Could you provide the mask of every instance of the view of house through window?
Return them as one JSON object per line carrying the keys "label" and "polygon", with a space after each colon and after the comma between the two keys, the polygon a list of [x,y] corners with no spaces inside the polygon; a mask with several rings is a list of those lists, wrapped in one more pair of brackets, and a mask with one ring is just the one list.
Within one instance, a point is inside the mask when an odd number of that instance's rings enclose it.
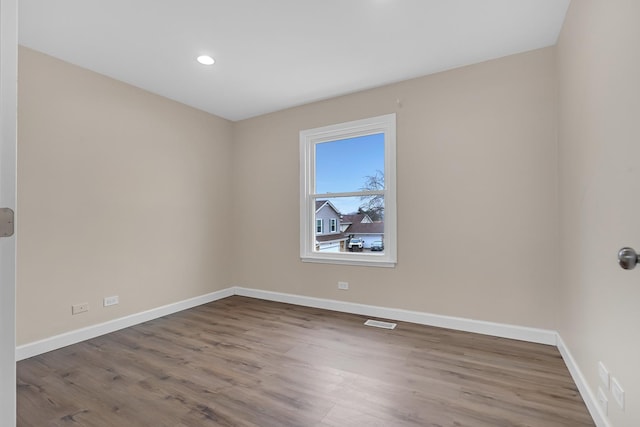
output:
{"label": "view of house through window", "polygon": [[301,132],[301,256],[304,261],[325,262],[340,262],[360,264],[374,263],[386,266],[395,266],[395,114],[320,128]]}
{"label": "view of house through window", "polygon": [[[315,145],[315,180],[316,190],[315,213],[316,221],[329,225],[323,228],[318,227],[316,231],[316,251],[339,252],[384,252],[384,133],[375,134],[319,143]],[[345,196],[325,198],[323,194],[334,194],[347,193]],[[360,195],[353,196],[354,192]]]}

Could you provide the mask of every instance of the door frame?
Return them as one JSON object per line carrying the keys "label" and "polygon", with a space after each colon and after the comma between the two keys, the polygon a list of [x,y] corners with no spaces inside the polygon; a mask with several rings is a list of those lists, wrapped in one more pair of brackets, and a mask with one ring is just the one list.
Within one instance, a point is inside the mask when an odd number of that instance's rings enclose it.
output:
{"label": "door frame", "polygon": [[[16,210],[17,126],[17,0],[0,0],[0,207],[7,207]],[[16,426],[16,361],[15,357],[16,335],[15,299],[16,295],[16,234],[10,237],[0,238],[0,426]]]}

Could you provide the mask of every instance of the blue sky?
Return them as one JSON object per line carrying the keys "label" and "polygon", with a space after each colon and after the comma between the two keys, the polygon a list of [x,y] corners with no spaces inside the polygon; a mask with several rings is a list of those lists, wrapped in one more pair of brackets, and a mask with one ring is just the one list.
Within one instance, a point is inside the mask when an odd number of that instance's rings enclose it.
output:
{"label": "blue sky", "polygon": [[[384,133],[377,134],[316,144],[316,194],[328,193],[360,191],[365,182],[365,177],[375,175],[378,170],[384,173]],[[344,214],[357,211],[360,202],[359,198],[331,199],[332,203]]]}

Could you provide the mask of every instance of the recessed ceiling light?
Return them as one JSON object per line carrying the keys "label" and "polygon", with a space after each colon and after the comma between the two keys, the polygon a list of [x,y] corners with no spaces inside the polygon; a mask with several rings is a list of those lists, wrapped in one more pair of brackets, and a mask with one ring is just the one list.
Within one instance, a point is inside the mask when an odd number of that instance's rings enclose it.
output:
{"label": "recessed ceiling light", "polygon": [[216,62],[215,61],[211,56],[206,55],[202,55],[198,57],[197,60],[200,64],[207,65],[212,65]]}

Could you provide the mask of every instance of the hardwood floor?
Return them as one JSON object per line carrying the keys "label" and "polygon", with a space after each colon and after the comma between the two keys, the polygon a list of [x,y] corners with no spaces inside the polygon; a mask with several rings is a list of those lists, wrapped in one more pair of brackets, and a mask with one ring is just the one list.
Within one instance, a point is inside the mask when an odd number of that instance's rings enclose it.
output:
{"label": "hardwood floor", "polygon": [[234,296],[18,362],[18,426],[368,426],[590,426],[594,425],[560,355],[554,347],[399,322],[395,331],[364,326],[365,317]]}

